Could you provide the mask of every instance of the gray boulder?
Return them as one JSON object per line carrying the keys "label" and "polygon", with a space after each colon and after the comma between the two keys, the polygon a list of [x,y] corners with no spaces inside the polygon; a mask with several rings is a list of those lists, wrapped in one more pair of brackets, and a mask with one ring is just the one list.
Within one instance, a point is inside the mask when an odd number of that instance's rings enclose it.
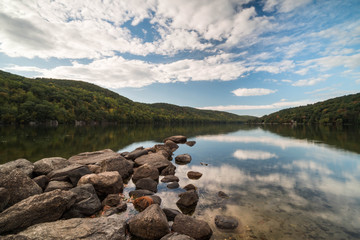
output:
{"label": "gray boulder", "polygon": [[181,154],[175,157],[175,162],[180,165],[186,164],[190,163],[192,159],[190,155],[188,154]]}
{"label": "gray boulder", "polygon": [[170,233],[161,238],[160,240],[193,240],[195,239],[191,237],[186,235],[174,232],[173,232],[171,233]]}
{"label": "gray boulder", "polygon": [[173,182],[179,182],[179,178],[177,176],[171,175],[166,175],[165,177],[161,179],[161,182],[166,182],[164,183]]}
{"label": "gray boulder", "polygon": [[17,231],[23,228],[25,228],[38,223],[53,221],[58,220],[66,210],[70,208],[75,202],[76,198],[76,194],[72,192],[68,191],[59,190],[55,190],[50,192],[36,195],[29,197],[17,203],[4,211],[0,215],[0,234],[16,230]]}
{"label": "gray boulder", "polygon": [[93,185],[99,197],[105,197],[109,194],[114,194],[119,193],[123,191],[123,183],[122,179],[120,175],[117,171],[113,171],[111,172],[104,172],[97,174],[89,174],[82,177],[81,178],[78,183],[78,186],[84,185],[89,183]]}
{"label": "gray boulder", "polygon": [[148,190],[156,193],[157,191],[157,187],[158,183],[155,181],[149,178],[144,178],[139,180],[135,183],[137,191],[139,189]]}
{"label": "gray boulder", "polygon": [[121,176],[123,180],[129,178],[133,172],[133,167],[134,163],[131,161],[129,161],[124,158],[121,155],[117,158],[107,159],[101,162],[100,164],[101,170],[100,169],[101,172],[112,171],[118,171]]}
{"label": "gray boulder", "polygon": [[39,160],[34,163],[34,171],[33,171],[35,175],[46,175],[52,171],[55,170],[64,168],[70,165],[70,164],[65,158],[57,157],[53,157],[51,158],[46,158]]}
{"label": "gray boulder", "polygon": [[69,179],[74,186],[76,186],[80,178],[85,175],[90,174],[92,173],[87,166],[85,166],[78,164],[74,164],[72,165],[68,165],[70,166],[64,168],[51,171],[47,176],[50,180],[55,180],[59,181],[67,179]]}
{"label": "gray boulder", "polygon": [[102,150],[93,152],[85,152],[71,157],[67,160],[72,164],[76,163],[79,164],[86,165],[100,163],[106,160],[115,159],[122,159],[122,158],[121,154],[115,152],[110,149],[104,149],[106,150]]}
{"label": "gray boulder", "polygon": [[218,228],[223,229],[233,229],[237,228],[238,224],[238,221],[234,218],[230,216],[226,216],[218,215],[215,218],[215,224]]}
{"label": "gray boulder", "polygon": [[152,204],[143,211],[136,215],[130,219],[128,224],[130,233],[135,236],[144,239],[153,240],[158,239],[164,236],[170,232],[170,231],[167,219],[164,213],[161,209],[158,204]]}
{"label": "gray boulder", "polygon": [[14,161],[13,161],[3,164],[0,165],[0,174],[2,173],[7,174],[11,172],[12,170],[17,169],[22,170],[27,176],[31,178],[33,173],[34,168],[34,164],[29,161],[25,159],[18,159]]}
{"label": "gray boulder", "polygon": [[39,194],[43,192],[42,190],[23,170],[19,169],[15,169],[10,172],[6,174],[4,173],[0,173],[0,187],[4,187],[5,188],[9,191],[10,197],[9,201],[7,206],[10,206],[22,200],[34,195]]}
{"label": "gray boulder", "polygon": [[8,190],[6,188],[0,187],[0,212],[4,210],[7,205],[10,199],[10,194]]}
{"label": "gray boulder", "polygon": [[136,183],[139,179],[146,178],[150,178],[154,180],[155,181],[157,181],[159,177],[159,171],[155,168],[149,165],[149,164],[145,164],[135,169],[132,178],[133,182]]}
{"label": "gray boulder", "polygon": [[175,218],[172,226],[172,230],[179,233],[187,235],[197,240],[206,240],[211,238],[213,232],[209,225],[209,224],[204,221],[195,219],[195,218],[181,214],[178,214]]}
{"label": "gray boulder", "polygon": [[48,177],[44,175],[39,175],[41,176],[38,176],[32,179],[35,183],[36,183],[44,190],[49,182],[50,181]]}
{"label": "gray boulder", "polygon": [[161,153],[152,153],[150,154],[145,155],[138,157],[140,158],[135,159],[135,163],[139,166],[141,166],[145,164],[147,164],[152,167],[157,169],[160,171],[170,165],[170,161],[165,158]]}
{"label": "gray boulder", "polygon": [[64,190],[68,190],[74,187],[73,186],[71,183],[63,181],[50,181],[47,186],[44,192],[49,192],[57,189]]}
{"label": "gray boulder", "polygon": [[34,240],[43,239],[48,239],[69,240],[78,239],[101,240],[123,240],[127,239],[125,233],[125,219],[119,215],[112,215],[111,217],[93,218],[76,218],[65,220],[61,220],[53,222],[43,223],[32,226],[21,232],[16,235],[12,235],[4,236],[3,240],[18,239]]}
{"label": "gray boulder", "polygon": [[163,142],[167,142],[165,141],[170,140],[176,143],[186,143],[187,139],[187,137],[186,136],[178,135],[174,135],[176,136],[172,136],[164,139]]}

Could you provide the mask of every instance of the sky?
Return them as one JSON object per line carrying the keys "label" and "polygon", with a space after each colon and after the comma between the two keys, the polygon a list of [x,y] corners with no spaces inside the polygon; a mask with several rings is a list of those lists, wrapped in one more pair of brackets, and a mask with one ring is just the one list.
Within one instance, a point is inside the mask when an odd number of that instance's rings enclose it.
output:
{"label": "sky", "polygon": [[261,116],[286,108],[309,104],[335,97],[360,92],[360,0],[261,0],[257,1],[243,0],[45,0],[0,0],[0,69],[27,77],[45,77],[86,81],[109,89],[135,101],[147,103],[164,102],[183,106],[232,112],[241,115]]}

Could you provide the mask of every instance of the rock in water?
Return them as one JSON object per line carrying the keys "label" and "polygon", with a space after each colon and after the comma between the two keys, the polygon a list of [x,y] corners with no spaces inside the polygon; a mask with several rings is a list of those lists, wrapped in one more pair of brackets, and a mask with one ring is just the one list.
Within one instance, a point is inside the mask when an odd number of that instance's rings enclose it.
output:
{"label": "rock in water", "polygon": [[139,157],[136,159],[135,160],[136,165],[141,166],[145,164],[147,164],[152,167],[158,169],[158,171],[160,171],[165,168],[171,164],[169,160],[167,160],[165,156],[163,154],[159,153],[150,153],[152,154],[143,155]]}
{"label": "rock in water", "polygon": [[68,191],[59,190],[55,190],[50,192],[32,196],[25,199],[17,203],[4,211],[0,215],[0,234],[3,233],[28,227],[35,224],[40,223],[58,220],[66,210],[72,206],[75,202],[76,198],[76,194],[72,192]]}
{"label": "rock in water", "polygon": [[160,175],[163,176],[169,175],[173,175],[175,174],[176,166],[175,166],[170,162],[169,166],[168,166],[162,170]]}
{"label": "rock in water", "polygon": [[177,136],[172,136],[167,138],[162,141],[165,142],[168,140],[170,140],[176,143],[186,143],[187,139],[187,137],[185,136],[179,135],[175,135]]}
{"label": "rock in water", "polygon": [[217,215],[215,218],[215,223],[218,228],[223,229],[235,229],[238,225],[238,221],[234,218],[229,216],[225,216]]}
{"label": "rock in water", "polygon": [[173,182],[179,182],[179,178],[177,176],[171,175],[166,175],[165,177],[161,179],[161,182],[166,182],[164,183]]}
{"label": "rock in water", "polygon": [[173,183],[169,183],[167,186],[167,188],[172,189],[180,188],[178,187],[180,186],[178,182],[171,182]]}
{"label": "rock in water", "polygon": [[172,230],[179,233],[187,235],[197,240],[206,240],[211,238],[213,232],[209,225],[204,221],[195,219],[195,218],[181,214],[178,214],[175,218],[172,226]]}
{"label": "rock in water", "polygon": [[191,147],[195,145],[196,143],[196,141],[187,141],[186,144],[187,145]]}
{"label": "rock in water", "polygon": [[181,154],[175,157],[175,162],[180,165],[182,165],[190,163],[192,159],[190,155],[188,154]]}
{"label": "rock in water", "polygon": [[100,240],[123,240],[127,239],[125,233],[125,222],[122,216],[118,215],[113,215],[109,217],[93,218],[76,218],[65,220],[61,220],[54,222],[43,223],[32,226],[21,232],[16,235],[12,235],[4,236],[4,240],[17,239],[35,240],[44,239],[57,239],[68,240],[77,239]]}
{"label": "rock in water", "polygon": [[138,198],[144,196],[154,195],[154,192],[147,190],[139,189],[141,190],[134,190],[129,192],[129,196],[133,198]]}
{"label": "rock in water", "polygon": [[188,178],[191,179],[197,180],[197,179],[201,178],[202,174],[202,173],[194,171],[189,171],[187,174]]}
{"label": "rock in water", "polygon": [[189,207],[193,205],[196,205],[199,199],[197,192],[193,190],[189,190],[189,191],[179,194],[180,199],[176,202],[177,205],[181,205],[185,207]]}
{"label": "rock in water", "polygon": [[163,212],[164,212],[168,220],[169,221],[173,221],[175,217],[179,214],[181,214],[181,212],[175,209],[167,208],[163,208]]}
{"label": "rock in water", "polygon": [[136,183],[139,179],[146,178],[150,178],[154,180],[155,181],[157,181],[159,177],[159,173],[158,169],[151,166],[147,164],[145,164],[135,169],[134,173],[132,177],[133,182]]}
{"label": "rock in water", "polygon": [[130,233],[134,235],[143,239],[153,240],[158,239],[164,236],[170,232],[168,222],[165,214],[157,204],[153,204],[148,207],[142,212],[136,215],[129,220],[129,227]]}
{"label": "rock in water", "polygon": [[176,151],[179,147],[176,143],[171,140],[166,140],[164,144],[164,146],[169,148],[171,151],[172,152]]}
{"label": "rock in water", "polygon": [[148,190],[153,192],[157,192],[157,182],[149,178],[145,178],[138,180],[135,185],[137,190],[139,189]]}
{"label": "rock in water", "polygon": [[196,186],[192,184],[189,184],[184,187],[182,188],[185,189],[187,191],[192,190],[196,190]]}
{"label": "rock in water", "polygon": [[223,191],[219,191],[218,194],[219,197],[224,198],[229,198],[229,196],[225,193]]}

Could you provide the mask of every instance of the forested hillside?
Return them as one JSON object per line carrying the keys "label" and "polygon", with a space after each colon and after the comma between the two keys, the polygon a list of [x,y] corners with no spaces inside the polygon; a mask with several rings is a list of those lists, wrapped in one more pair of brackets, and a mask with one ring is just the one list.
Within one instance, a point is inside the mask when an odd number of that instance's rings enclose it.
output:
{"label": "forested hillside", "polygon": [[89,83],[78,81],[36,78],[38,79],[32,79],[23,77],[2,71],[0,71],[0,124],[26,124],[32,122],[43,123],[48,121],[55,120],[59,123],[74,123],[75,121],[92,122],[144,123],[157,122],[243,122],[248,120],[248,117],[243,117],[233,114],[216,111],[208,111],[185,107],[179,107],[171,104],[171,108],[165,107],[160,107],[164,104],[145,104],[134,102],[116,93]]}
{"label": "forested hillside", "polygon": [[279,111],[262,117],[255,121],[260,121],[264,123],[295,123],[293,122],[304,124],[339,124],[337,125],[347,124],[360,125],[360,93],[356,93],[358,94],[349,95],[335,98],[309,105],[300,107],[291,108]]}

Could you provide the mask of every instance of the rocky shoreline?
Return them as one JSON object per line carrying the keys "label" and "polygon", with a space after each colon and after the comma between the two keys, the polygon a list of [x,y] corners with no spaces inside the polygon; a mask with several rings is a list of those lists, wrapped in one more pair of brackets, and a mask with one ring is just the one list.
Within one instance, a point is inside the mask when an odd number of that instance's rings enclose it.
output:
{"label": "rocky shoreline", "polygon": [[[185,191],[179,194],[179,198],[176,204],[179,209],[161,208],[162,199],[156,195],[159,180],[161,175],[161,182],[166,183],[169,191],[180,187],[179,179],[176,175],[176,167],[172,162],[174,152],[179,148],[178,144],[185,144],[191,147],[195,145],[195,141],[187,141],[186,136],[174,136],[164,139],[163,144],[157,144],[150,148],[140,147],[131,152],[118,153],[109,149],[93,152],[85,152],[66,159],[59,157],[45,158],[32,163],[25,159],[19,159],[0,166],[0,239],[160,239],[164,240],[207,239],[211,238],[213,231],[208,223],[190,216],[195,211],[199,198],[196,187],[192,184],[182,187]],[[215,225],[220,229],[232,229],[238,226],[237,220],[226,216],[216,216]],[[189,154],[181,154],[175,157],[175,163],[179,165],[190,163],[192,159]],[[122,214],[127,208],[130,203],[139,212],[133,216]],[[135,183],[136,189],[129,192],[127,197],[123,193],[128,181]],[[202,173],[192,171],[187,173],[189,179],[201,179]],[[220,193],[227,197],[226,193]]]}

